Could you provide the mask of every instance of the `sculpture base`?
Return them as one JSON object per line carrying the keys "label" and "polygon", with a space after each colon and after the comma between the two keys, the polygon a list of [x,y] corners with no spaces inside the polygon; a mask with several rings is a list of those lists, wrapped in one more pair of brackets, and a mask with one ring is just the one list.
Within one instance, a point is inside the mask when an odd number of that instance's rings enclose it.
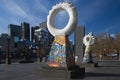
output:
{"label": "sculpture base", "polygon": [[85,72],[85,68],[79,68],[79,66],[74,66],[70,68],[62,67],[54,67],[42,66],[42,68],[38,69],[37,72],[37,76],[39,76],[41,78],[50,78],[48,79],[54,78],[64,80],[73,79],[77,79],[84,78]]}
{"label": "sculpture base", "polygon": [[98,63],[93,63],[95,62],[91,63],[79,63],[80,67],[98,67]]}
{"label": "sculpture base", "polygon": [[48,61],[47,62],[48,66],[53,67],[69,67],[77,65],[75,64],[75,60],[73,54],[73,50],[71,48],[71,44],[70,44],[68,36],[55,36],[54,40],[51,46],[50,52],[48,57]]}
{"label": "sculpture base", "polygon": [[83,63],[93,63],[93,60],[87,59],[88,58],[83,58]]}

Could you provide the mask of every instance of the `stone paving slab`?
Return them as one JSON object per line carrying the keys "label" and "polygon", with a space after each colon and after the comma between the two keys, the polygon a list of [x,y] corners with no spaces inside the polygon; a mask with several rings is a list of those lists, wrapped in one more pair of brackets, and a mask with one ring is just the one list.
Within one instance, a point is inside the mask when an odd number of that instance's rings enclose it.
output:
{"label": "stone paving slab", "polygon": [[[42,63],[30,63],[26,64],[14,64],[8,65],[4,64],[0,64],[0,80],[70,80],[70,79],[56,78],[46,78],[48,77],[41,78],[36,75],[37,69],[41,67],[41,66],[45,64]],[[116,62],[99,62],[99,67],[94,67],[96,68],[92,67],[90,67],[92,68],[88,67],[85,69],[86,73],[84,78],[82,79],[71,79],[72,80],[120,80],[120,65],[118,61],[118,63]]]}

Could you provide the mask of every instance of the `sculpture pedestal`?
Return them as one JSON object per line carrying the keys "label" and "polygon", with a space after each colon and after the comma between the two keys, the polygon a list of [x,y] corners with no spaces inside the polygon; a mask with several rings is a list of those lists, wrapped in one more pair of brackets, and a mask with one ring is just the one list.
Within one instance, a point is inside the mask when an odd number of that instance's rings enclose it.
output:
{"label": "sculpture pedestal", "polygon": [[51,49],[49,54],[47,64],[48,62],[48,66],[53,67],[65,67],[69,68],[69,67],[77,65],[75,63],[75,59],[73,55],[73,50],[71,49],[71,45],[67,36],[55,36],[54,40],[52,44]]}
{"label": "sculpture pedestal", "polygon": [[84,78],[85,74],[84,76],[85,72],[85,68],[79,68],[79,66],[77,66],[71,67],[71,69],[64,67],[53,67],[43,66],[43,67],[37,70],[37,76],[41,78],[45,78],[52,79],[52,78],[64,80],[73,79],[79,79],[82,78],[80,79]]}
{"label": "sculpture pedestal", "polygon": [[83,78],[85,73],[85,68],[79,68],[79,66],[75,64],[75,59],[73,55],[73,50],[72,52],[71,46],[69,40],[67,36],[55,36],[54,42],[52,44],[50,52],[48,57],[48,61],[47,62],[48,66],[41,66],[43,67],[37,70],[37,75],[41,78],[47,77],[48,78],[60,78],[62,80],[64,79],[65,80],[79,78]]}
{"label": "sculpture pedestal", "polygon": [[98,63],[93,63],[95,62],[91,63],[79,63],[80,67],[98,67]]}

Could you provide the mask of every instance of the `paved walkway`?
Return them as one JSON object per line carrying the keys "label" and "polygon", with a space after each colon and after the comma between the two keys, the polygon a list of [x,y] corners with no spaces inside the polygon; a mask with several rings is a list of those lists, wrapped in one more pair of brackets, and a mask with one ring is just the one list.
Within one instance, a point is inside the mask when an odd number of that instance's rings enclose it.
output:
{"label": "paved walkway", "polygon": [[[44,65],[41,63],[36,63],[20,64],[16,64],[18,63],[9,65],[4,64],[0,64],[0,80],[65,80],[67,79],[62,79],[58,78],[60,79],[56,78],[58,79],[52,78],[54,79],[48,79],[47,77],[43,78],[41,78],[37,76],[36,75],[37,69],[41,67],[41,65]],[[99,61],[99,67],[93,68],[94,67],[88,68],[86,68],[86,73],[84,78],[82,79],[73,79],[76,80],[120,80],[120,64],[119,64],[120,62],[112,61],[111,62],[109,61],[103,62],[105,61],[101,61],[100,63]]]}

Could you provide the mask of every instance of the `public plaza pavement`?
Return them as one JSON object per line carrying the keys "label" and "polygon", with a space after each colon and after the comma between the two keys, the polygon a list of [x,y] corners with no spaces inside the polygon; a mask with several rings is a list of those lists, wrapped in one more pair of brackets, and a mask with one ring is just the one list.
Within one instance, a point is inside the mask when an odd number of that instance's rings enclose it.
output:
{"label": "public plaza pavement", "polygon": [[[45,77],[43,78],[38,77],[36,73],[37,73],[37,69],[40,68],[41,68],[41,66],[45,64],[41,63],[29,63],[23,64],[15,63],[10,64],[12,65],[0,64],[0,80],[70,80],[70,79],[50,78]],[[86,71],[85,76],[83,79],[71,79],[73,80],[120,80],[120,62],[118,61],[100,61],[98,62],[99,66],[100,67],[88,67],[84,70]]]}

